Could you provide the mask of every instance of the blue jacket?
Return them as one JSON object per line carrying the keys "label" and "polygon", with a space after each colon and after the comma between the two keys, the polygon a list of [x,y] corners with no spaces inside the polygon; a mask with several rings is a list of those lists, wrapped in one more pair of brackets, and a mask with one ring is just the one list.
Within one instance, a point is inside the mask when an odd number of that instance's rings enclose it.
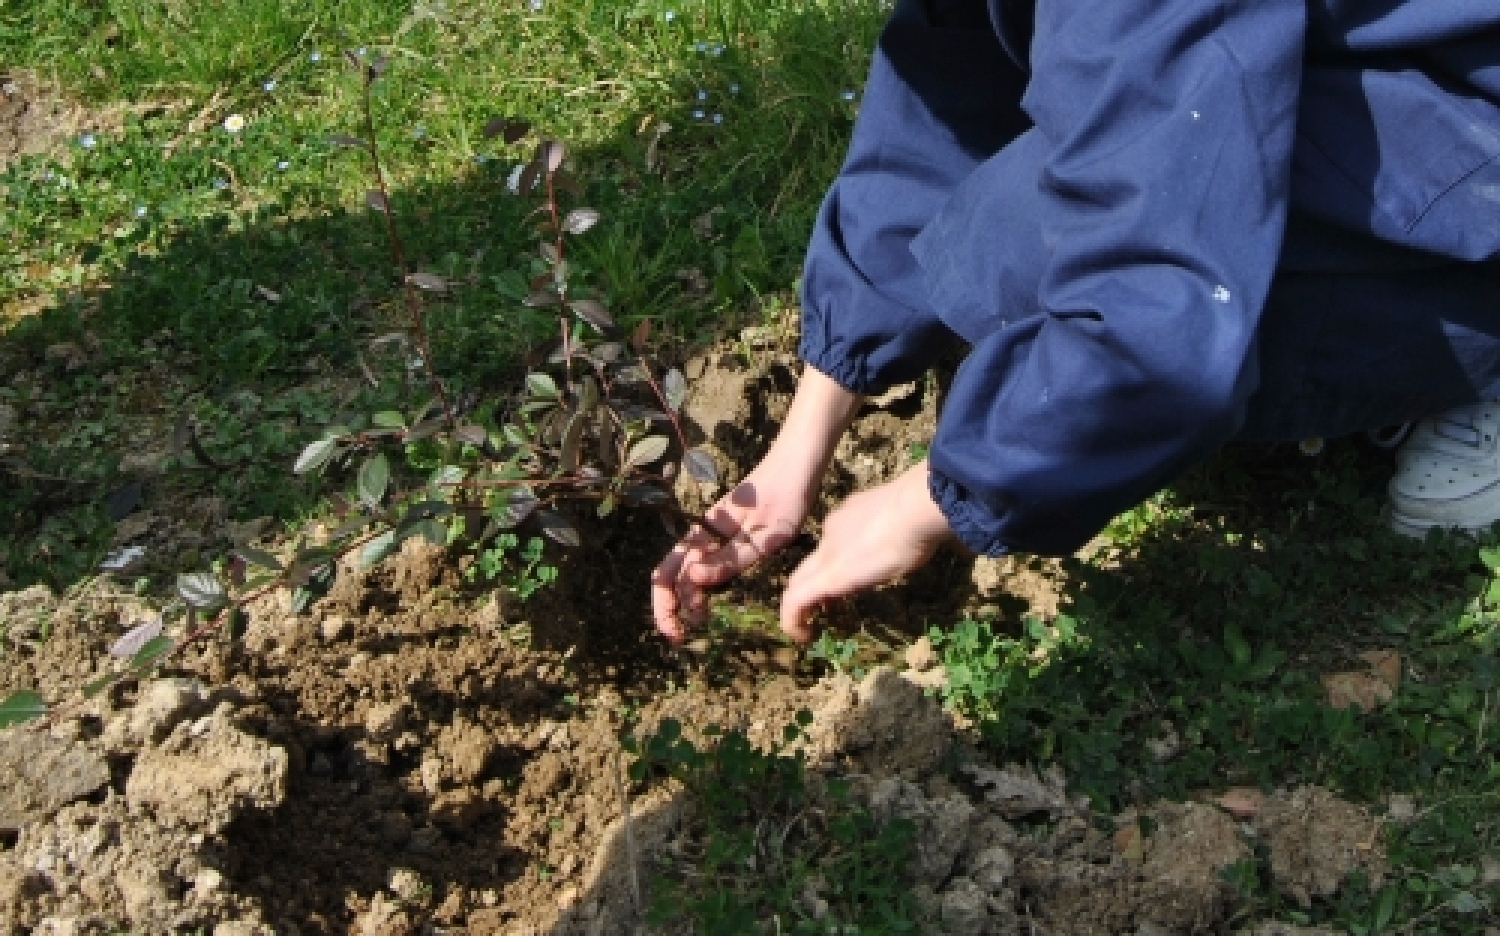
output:
{"label": "blue jacket", "polygon": [[[1297,332],[1330,295],[1370,296],[1370,310],[1405,287],[1406,305],[1423,305],[1434,264],[1459,264],[1468,312],[1460,316],[1487,344],[1454,351],[1451,322],[1434,324],[1441,357],[1462,356],[1459,379],[1412,377],[1387,405],[1313,420],[1321,435],[1369,428],[1463,401],[1500,373],[1500,238],[1500,2],[1446,0],[902,0],[880,39],[846,163],[824,201],[804,274],[802,357],[853,391],[872,392],[919,375],[956,341],[971,346],[946,399],[930,457],[932,494],[961,540],[979,552],[1071,553],[1126,509],[1232,438],[1306,430],[1256,416],[1251,403],[1297,380],[1337,387],[1346,377],[1307,375],[1312,341]],[[1326,374],[1359,374],[1371,360],[1344,340]],[[1399,288],[1381,279],[1338,293],[1338,277],[1363,267],[1373,278],[1410,268]],[[1267,310],[1282,307],[1289,325],[1272,328]],[[1354,317],[1319,334],[1360,327]],[[1399,335],[1388,357],[1400,367]]]}

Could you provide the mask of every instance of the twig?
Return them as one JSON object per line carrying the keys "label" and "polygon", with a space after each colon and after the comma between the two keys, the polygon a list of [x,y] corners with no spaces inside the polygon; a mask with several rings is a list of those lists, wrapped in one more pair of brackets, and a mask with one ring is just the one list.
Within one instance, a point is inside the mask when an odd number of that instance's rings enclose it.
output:
{"label": "twig", "polygon": [[417,288],[409,277],[403,245],[395,224],[389,186],[380,160],[372,110],[372,86],[376,76],[372,68],[366,64],[362,70],[363,89],[362,100],[365,134],[374,173],[381,196],[381,212],[385,218],[393,263],[403,283],[405,302],[412,321],[413,329],[427,377],[441,405],[447,422],[451,427],[455,422],[455,415],[441,380],[437,375],[425,325],[425,318]]}
{"label": "twig", "polygon": [[638,915],[642,912],[643,906],[640,885],[637,850],[630,803],[621,775],[620,753],[616,751],[614,757],[614,768],[612,772],[618,795],[621,801],[623,826],[626,843],[627,859],[629,866],[630,881],[635,910]]}

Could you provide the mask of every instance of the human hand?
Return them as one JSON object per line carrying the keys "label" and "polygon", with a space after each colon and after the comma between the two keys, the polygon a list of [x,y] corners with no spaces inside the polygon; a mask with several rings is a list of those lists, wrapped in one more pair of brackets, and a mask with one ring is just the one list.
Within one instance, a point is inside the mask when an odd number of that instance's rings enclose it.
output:
{"label": "human hand", "polygon": [[810,366],[804,370],[780,433],[763,461],[737,487],[715,505],[706,519],[723,540],[700,528],[691,532],[652,573],[652,606],[657,629],[673,643],[684,640],[688,629],[706,615],[708,590],[724,582],[785,546],[800,530],[838,439],[861,405],[862,398]]}
{"label": "human hand", "polygon": [[801,563],[788,582],[781,604],[781,629],[799,643],[813,639],[812,617],[826,599],[846,596],[913,571],[927,562],[941,544],[954,538],[952,530],[928,492],[928,466],[925,460],[894,481],[854,495],[826,519],[818,548]]}
{"label": "human hand", "polygon": [[689,629],[705,617],[709,591],[781,549],[797,535],[806,516],[810,499],[807,482],[768,458],[710,510],[706,518],[722,539],[698,527],[684,537],[652,573],[652,608],[658,630],[673,643],[684,640]]}

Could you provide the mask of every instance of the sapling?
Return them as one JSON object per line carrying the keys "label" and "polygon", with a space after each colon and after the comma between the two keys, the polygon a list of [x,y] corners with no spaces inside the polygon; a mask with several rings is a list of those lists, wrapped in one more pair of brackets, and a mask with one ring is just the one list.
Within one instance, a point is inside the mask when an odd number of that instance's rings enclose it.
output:
{"label": "sapling", "polygon": [[[510,587],[523,599],[556,577],[543,561],[537,536],[517,550],[523,527],[567,548],[581,545],[582,535],[565,508],[568,503],[589,503],[600,518],[622,508],[648,509],[668,522],[699,523],[714,536],[714,528],[679,504],[673,486],[680,471],[698,482],[718,483],[718,471],[711,454],[689,446],[679,415],[688,393],[686,377],[676,368],[663,372],[649,356],[650,321],[642,319],[627,339],[601,296],[576,280],[568,258],[569,242],[600,223],[600,212],[587,206],[564,208],[562,195],[580,198],[584,189],[566,167],[566,147],[558,140],[541,136],[517,180],[516,195],[540,198],[533,217],[539,239],[536,270],[523,306],[556,318],[556,338],[532,356],[532,369],[485,408],[496,415],[492,426],[470,418],[444,385],[432,354],[424,295],[448,293],[457,285],[438,275],[412,270],[400,233],[397,212],[378,144],[371,90],[390,66],[387,56],[345,53],[361,82],[361,135],[338,135],[329,142],[365,152],[372,181],[364,203],[381,216],[421,372],[433,398],[417,405],[354,415],[304,447],[292,467],[297,475],[352,471],[355,497],[332,497],[332,526],[318,543],[300,537],[284,557],[242,545],[213,571],[179,574],[175,592],[188,612],[184,636],[169,637],[158,618],[131,630],[115,647],[124,665],[84,687],[85,700],[126,677],[145,677],[188,646],[214,635],[243,629],[246,604],[277,588],[293,589],[293,610],[301,612],[329,586],[343,558],[353,554],[360,569],[371,569],[415,536],[438,546],[461,545],[473,551],[487,578],[495,578],[505,563],[519,562]],[[38,693],[24,689],[0,701],[0,726],[62,715],[68,708],[49,710]],[[532,134],[528,123],[499,116],[486,123],[483,136],[516,145]],[[398,490],[414,446],[435,453],[434,465],[420,483]],[[211,463],[188,422],[184,447]]]}

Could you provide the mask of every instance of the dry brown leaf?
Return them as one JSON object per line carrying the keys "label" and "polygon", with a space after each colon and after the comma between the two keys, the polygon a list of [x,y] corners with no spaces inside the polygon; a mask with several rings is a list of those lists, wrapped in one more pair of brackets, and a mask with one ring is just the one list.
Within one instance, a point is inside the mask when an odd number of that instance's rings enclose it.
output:
{"label": "dry brown leaf", "polygon": [[1144,862],[1144,840],[1138,823],[1132,821],[1119,828],[1115,833],[1114,838],[1115,849],[1128,865],[1139,866]]}
{"label": "dry brown leaf", "polygon": [[1355,708],[1367,714],[1394,697],[1394,689],[1379,677],[1368,672],[1352,671],[1328,674],[1321,677],[1328,705],[1336,709]]}
{"label": "dry brown leaf", "polygon": [[1372,675],[1379,679],[1393,691],[1399,688],[1402,669],[1402,661],[1399,653],[1393,650],[1368,650],[1357,656],[1367,664]]}

